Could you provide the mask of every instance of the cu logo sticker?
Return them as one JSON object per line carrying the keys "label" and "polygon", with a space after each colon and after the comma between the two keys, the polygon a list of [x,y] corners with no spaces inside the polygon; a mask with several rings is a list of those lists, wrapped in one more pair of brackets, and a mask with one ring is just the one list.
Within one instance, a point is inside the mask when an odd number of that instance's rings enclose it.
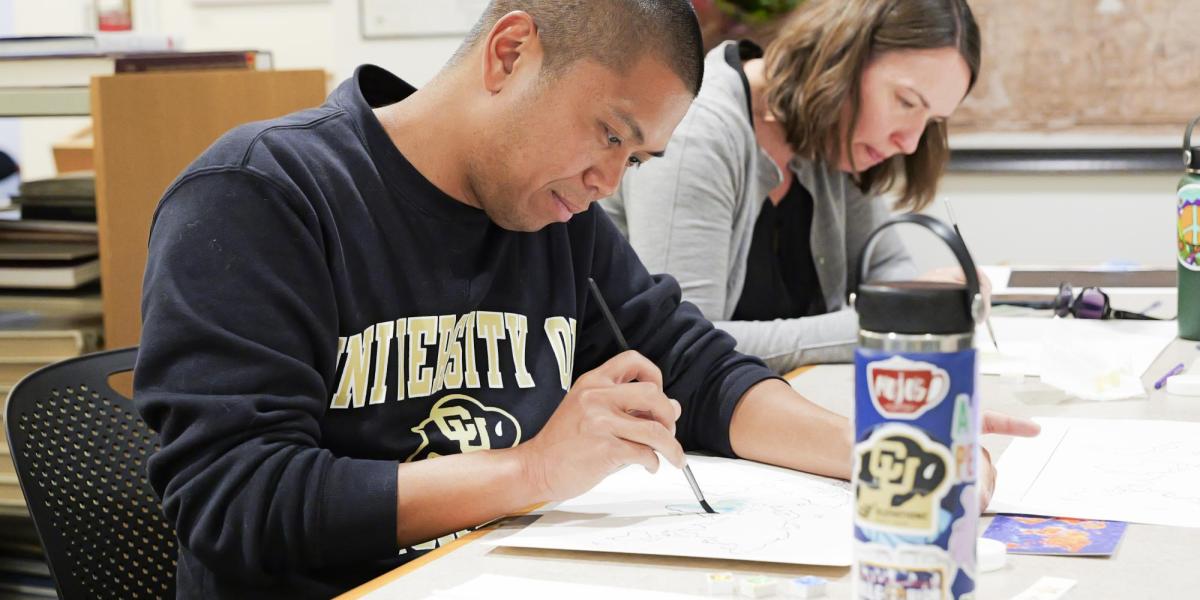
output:
{"label": "cu logo sticker", "polygon": [[880,427],[864,442],[857,444],[854,483],[856,495],[856,519],[860,525],[905,534],[932,535],[938,533],[940,502],[949,491],[953,476],[954,461],[946,447],[929,439],[922,431],[907,425],[889,424]]}

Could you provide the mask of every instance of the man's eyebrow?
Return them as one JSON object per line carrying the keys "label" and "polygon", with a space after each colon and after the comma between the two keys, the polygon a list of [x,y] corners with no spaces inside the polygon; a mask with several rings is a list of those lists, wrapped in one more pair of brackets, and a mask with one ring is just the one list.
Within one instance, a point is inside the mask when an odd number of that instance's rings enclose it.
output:
{"label": "man's eyebrow", "polygon": [[630,129],[632,137],[637,144],[641,145],[645,143],[644,133],[634,118],[626,112],[619,109],[613,108],[612,112]]}
{"label": "man's eyebrow", "polygon": [[[637,122],[631,115],[624,111],[615,108],[611,110],[629,129],[634,140],[639,145],[645,144],[644,134]],[[651,151],[645,153],[652,157],[661,158],[665,155],[665,150]]]}

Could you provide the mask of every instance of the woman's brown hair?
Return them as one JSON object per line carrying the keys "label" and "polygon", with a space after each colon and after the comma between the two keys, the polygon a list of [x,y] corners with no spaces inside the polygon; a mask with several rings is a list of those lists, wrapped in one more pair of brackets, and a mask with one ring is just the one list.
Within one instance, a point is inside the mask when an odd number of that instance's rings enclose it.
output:
{"label": "woman's brown hair", "polygon": [[[957,48],[970,70],[969,92],[977,80],[980,67],[980,33],[966,0],[807,0],[791,16],[765,51],[767,106],[784,126],[788,142],[799,156],[836,164],[843,148],[848,147],[860,109],[860,83],[863,70],[872,58],[890,50]],[[857,183],[864,192],[879,193],[890,189],[896,180],[898,169],[903,169],[905,185],[895,208],[919,210],[931,203],[949,155],[946,124],[932,121],[926,128],[914,153],[894,157],[858,174]],[[851,122],[844,128],[839,116],[848,103]]]}

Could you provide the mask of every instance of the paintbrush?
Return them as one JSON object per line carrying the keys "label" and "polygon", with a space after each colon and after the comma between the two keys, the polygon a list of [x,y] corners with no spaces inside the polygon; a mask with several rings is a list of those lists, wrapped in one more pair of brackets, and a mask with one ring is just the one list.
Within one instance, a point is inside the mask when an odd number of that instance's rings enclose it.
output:
{"label": "paintbrush", "polygon": [[[944,201],[952,227],[962,242],[965,247],[965,240],[962,235],[958,225],[949,199],[945,197]],[[986,328],[997,352],[1000,352],[994,330],[990,321],[990,314],[985,319]]]}
{"label": "paintbrush", "polygon": [[[622,352],[630,349],[626,340],[600,292],[599,288],[593,279],[589,276],[588,281],[590,291],[613,334]],[[707,502],[689,466],[685,464],[682,470],[695,496],[699,503],[707,513],[713,514],[717,512]]]}

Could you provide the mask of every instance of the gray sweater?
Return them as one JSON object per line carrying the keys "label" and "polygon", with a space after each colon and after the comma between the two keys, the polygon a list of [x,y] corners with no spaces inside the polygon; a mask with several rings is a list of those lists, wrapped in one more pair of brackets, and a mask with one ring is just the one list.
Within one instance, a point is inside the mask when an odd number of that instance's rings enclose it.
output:
{"label": "gray sweater", "polygon": [[[851,361],[857,330],[857,316],[847,305],[848,294],[857,284],[856,266],[868,234],[890,215],[884,199],[862,194],[848,175],[824,164],[797,158],[789,165],[800,183],[813,195],[814,211],[810,240],[815,266],[829,313],[812,317],[766,321],[730,321],[743,289],[754,225],[768,193],[781,182],[780,170],[756,141],[741,73],[725,59],[727,41],[707,54],[703,85],[691,108],[674,133],[664,157],[628,171],[615,195],[601,202],[651,272],[668,272],[679,280],[685,300],[695,303],[705,316],[737,339],[739,351],[763,358],[776,371],[785,372],[805,364]],[[896,280],[914,276],[917,270],[893,229],[883,233],[873,253],[869,272],[872,279]]]}

